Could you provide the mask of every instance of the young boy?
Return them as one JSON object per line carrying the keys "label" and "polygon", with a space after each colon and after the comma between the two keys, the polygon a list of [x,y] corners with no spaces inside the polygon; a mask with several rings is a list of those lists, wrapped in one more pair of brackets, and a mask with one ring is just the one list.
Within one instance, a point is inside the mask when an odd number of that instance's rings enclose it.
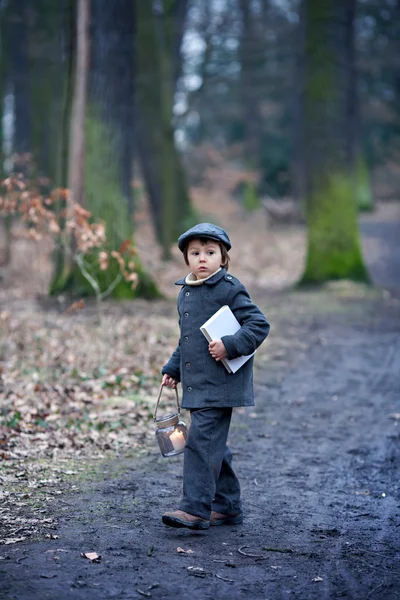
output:
{"label": "young boy", "polygon": [[[178,510],[165,513],[162,518],[164,524],[173,527],[186,527],[192,529],[207,529],[212,525],[239,524],[243,521],[239,482],[232,468],[232,454],[226,445],[233,407],[254,405],[252,368],[253,358],[249,359],[236,373],[228,373],[221,361],[225,357],[233,359],[239,356],[252,354],[268,335],[270,326],[260,309],[253,304],[245,287],[239,280],[227,273],[231,244],[227,233],[220,227],[207,223],[202,223],[190,229],[179,237],[178,244],[191,271],[187,277],[176,282],[181,288],[178,298],[180,337],[179,344],[162,371],[162,384],[174,388],[180,380],[183,394],[182,407],[191,410],[191,424],[184,454],[183,495]],[[241,329],[233,335],[228,335],[209,343],[199,329],[222,305],[228,305],[241,325]]]}

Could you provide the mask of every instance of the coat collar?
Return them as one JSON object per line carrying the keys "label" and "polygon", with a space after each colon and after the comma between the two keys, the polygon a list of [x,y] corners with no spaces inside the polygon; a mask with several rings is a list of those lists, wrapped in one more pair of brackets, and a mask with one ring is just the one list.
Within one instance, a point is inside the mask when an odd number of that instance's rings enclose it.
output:
{"label": "coat collar", "polygon": [[[217,283],[221,279],[226,276],[226,269],[222,266],[221,270],[216,273],[211,277],[205,280],[203,284],[204,285],[213,285]],[[187,285],[184,277],[175,282],[175,285]]]}

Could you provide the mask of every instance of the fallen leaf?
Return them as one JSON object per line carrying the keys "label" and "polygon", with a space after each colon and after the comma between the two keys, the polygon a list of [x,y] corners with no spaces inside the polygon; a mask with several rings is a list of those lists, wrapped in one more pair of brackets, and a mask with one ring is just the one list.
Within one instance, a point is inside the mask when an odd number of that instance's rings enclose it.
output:
{"label": "fallen leaf", "polygon": [[189,554],[194,554],[194,551],[190,549],[186,550],[180,547],[177,547],[177,552],[180,553],[188,555]]}
{"label": "fallen leaf", "polygon": [[99,562],[101,558],[101,555],[99,555],[95,552],[90,552],[86,553],[81,553],[81,556],[88,559],[93,562]]}
{"label": "fallen leaf", "polygon": [[44,536],[49,539],[51,539],[55,540],[59,539],[59,536],[55,534],[49,533]]}
{"label": "fallen leaf", "polygon": [[283,568],[281,566],[271,565],[269,566],[273,569],[279,569]]}
{"label": "fallen leaf", "polygon": [[313,582],[322,582],[323,580],[324,579],[318,576],[312,579]]}
{"label": "fallen leaf", "polygon": [[394,420],[400,420],[400,413],[393,413],[388,416]]}
{"label": "fallen leaf", "polygon": [[23,541],[27,539],[26,537],[17,537],[15,538],[9,538],[5,540],[0,540],[0,544],[8,545]]}

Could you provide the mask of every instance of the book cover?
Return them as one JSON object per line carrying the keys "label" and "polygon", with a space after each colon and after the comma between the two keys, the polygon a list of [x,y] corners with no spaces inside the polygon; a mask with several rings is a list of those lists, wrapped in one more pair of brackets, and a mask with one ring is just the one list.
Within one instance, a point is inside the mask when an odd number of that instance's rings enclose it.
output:
{"label": "book cover", "polygon": [[[241,327],[239,323],[229,307],[230,306],[224,305],[201,326],[200,329],[209,342],[219,339],[226,335],[234,335]],[[249,359],[256,353],[245,356],[241,356],[234,359],[228,359],[226,358],[221,361],[229,373],[234,373]]]}

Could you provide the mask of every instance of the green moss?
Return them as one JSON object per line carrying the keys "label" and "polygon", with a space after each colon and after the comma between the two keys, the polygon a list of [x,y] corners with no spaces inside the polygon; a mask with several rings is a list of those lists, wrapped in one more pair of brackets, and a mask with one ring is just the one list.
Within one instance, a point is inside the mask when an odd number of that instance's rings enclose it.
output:
{"label": "green moss", "polygon": [[107,236],[108,244],[113,248],[117,249],[124,240],[131,238],[133,230],[132,216],[128,211],[127,201],[121,191],[119,167],[116,158],[118,154],[113,133],[111,126],[107,127],[103,124],[95,107],[89,105],[85,126],[85,205],[92,214],[95,220],[102,219],[107,225]]}
{"label": "green moss", "polygon": [[364,212],[373,211],[375,207],[370,182],[369,174],[365,159],[360,157],[357,162],[355,175],[356,179],[355,194],[357,210]]}
{"label": "green moss", "polygon": [[308,242],[306,268],[300,284],[320,283],[324,281],[338,279],[347,279],[368,282],[369,276],[362,258],[354,196],[354,188],[352,178],[341,173],[328,177],[323,184],[318,186],[317,190],[308,202]]}
{"label": "green moss", "polygon": [[[118,300],[127,300],[140,297],[150,300],[164,298],[151,276],[145,271],[137,257],[133,260],[135,260],[138,277],[138,285],[132,290],[131,283],[121,280],[111,293],[111,297]],[[101,291],[104,293],[117,277],[119,272],[119,267],[116,261],[110,264],[107,270],[101,271],[96,255],[93,256],[85,258],[85,265],[92,277],[96,279]],[[58,283],[63,291],[71,291],[75,297],[86,297],[95,295],[94,289],[84,276],[77,264],[66,280],[61,278]],[[56,290],[54,293],[61,291],[54,285],[52,289]]]}
{"label": "green moss", "polygon": [[259,197],[256,191],[254,184],[250,182],[246,182],[244,186],[243,193],[243,205],[246,212],[251,212],[260,208],[261,206],[261,202]]}
{"label": "green moss", "polygon": [[[85,157],[85,205],[96,221],[101,220],[106,224],[107,250],[119,250],[123,242],[133,239],[133,222],[128,210],[128,201],[121,192],[119,168],[115,159],[118,155],[112,128],[103,124],[99,117],[99,111],[91,105],[88,110],[85,131],[86,150]],[[52,295],[68,290],[78,297],[95,295],[95,291],[76,264],[71,270],[69,263],[65,263],[58,268],[50,289]],[[151,299],[161,298],[162,295],[154,281],[145,270],[136,255],[134,259],[138,276],[138,286],[133,290],[130,283],[122,279],[113,290],[111,296],[116,299],[125,300],[140,297]],[[114,260],[106,270],[101,270],[96,252],[85,258],[85,266],[90,274],[98,282],[101,292],[106,291],[119,275],[119,265]]]}

